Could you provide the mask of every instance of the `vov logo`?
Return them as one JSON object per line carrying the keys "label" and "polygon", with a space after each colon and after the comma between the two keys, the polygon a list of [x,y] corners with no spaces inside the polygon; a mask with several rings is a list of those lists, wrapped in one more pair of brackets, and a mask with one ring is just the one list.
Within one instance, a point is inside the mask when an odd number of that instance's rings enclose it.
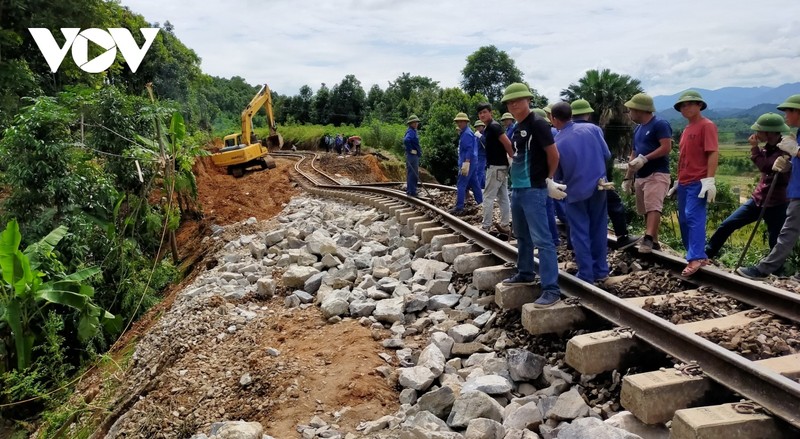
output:
{"label": "vov logo", "polygon": [[[78,28],[60,28],[65,40],[63,47],[59,46],[49,29],[43,28],[28,28],[53,73],[57,71],[70,48],[76,65],[87,73],[99,73],[105,71],[114,63],[118,48],[133,73],[135,73],[158,33],[159,28],[141,28],[140,31],[146,40],[140,49],[129,30],[124,28],[109,28],[108,31],[96,28],[90,28],[82,30]],[[88,52],[89,40],[103,48],[106,51],[89,61]]]}

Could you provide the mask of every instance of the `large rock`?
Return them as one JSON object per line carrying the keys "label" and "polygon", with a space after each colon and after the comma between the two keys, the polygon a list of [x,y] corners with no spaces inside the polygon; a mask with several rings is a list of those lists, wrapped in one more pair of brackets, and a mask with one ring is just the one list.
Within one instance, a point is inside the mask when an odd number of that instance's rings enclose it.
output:
{"label": "large rock", "polygon": [[530,430],[526,430],[512,429],[506,428],[506,435],[504,439],[541,439],[539,435]]}
{"label": "large rock", "polygon": [[275,230],[271,232],[266,235],[264,240],[266,245],[270,247],[277,244],[285,238],[286,234],[285,230],[279,229],[280,230]]}
{"label": "large rock", "polygon": [[467,343],[473,341],[480,333],[480,329],[474,325],[470,324],[462,324],[452,328],[448,331],[448,335],[450,335],[456,343]]}
{"label": "large rock", "polygon": [[454,340],[450,336],[443,332],[434,332],[431,336],[431,343],[437,346],[444,356],[445,358],[449,358],[454,344]]}
{"label": "large rock", "polygon": [[249,245],[249,249],[252,257],[259,260],[263,258],[266,253],[266,246],[264,243],[257,241],[251,241]]}
{"label": "large rock", "polygon": [[417,407],[422,411],[427,411],[442,419],[446,419],[450,412],[455,400],[455,394],[452,388],[447,386],[444,386],[436,390],[427,393],[421,396],[417,401]]}
{"label": "large rock", "polygon": [[445,295],[439,295],[431,297],[428,303],[428,309],[433,311],[443,309],[451,308],[458,303],[462,296],[458,294],[447,294]]}
{"label": "large rock", "polygon": [[409,313],[413,313],[421,311],[425,309],[428,305],[429,301],[429,297],[424,294],[410,294],[404,296],[405,306],[405,311]]}
{"label": "large rock", "polygon": [[371,300],[354,300],[350,305],[349,309],[351,317],[369,317],[373,313],[376,308],[375,302]]}
{"label": "large rock", "polygon": [[587,416],[590,409],[576,389],[573,388],[559,396],[554,406],[546,413],[546,417],[557,420],[567,420],[567,421]]}
{"label": "large rock", "polygon": [[256,283],[256,296],[261,299],[268,299],[273,297],[275,293],[276,287],[276,281],[271,278],[260,278]]}
{"label": "large rock", "polygon": [[403,387],[410,388],[419,391],[423,391],[429,388],[436,377],[427,367],[415,366],[414,367],[402,368],[400,370],[398,381]]}
{"label": "large rock", "polygon": [[462,392],[478,391],[486,393],[490,395],[503,395],[509,392],[512,388],[512,386],[506,378],[498,375],[484,375],[467,380],[467,381],[462,388]]}
{"label": "large rock", "polygon": [[481,418],[477,419],[474,419],[470,421],[464,436],[465,439],[504,439],[506,434],[504,426],[496,421],[488,419]]}
{"label": "large rock", "polygon": [[263,428],[261,424],[257,422],[231,421],[218,424],[212,425],[212,436],[216,434],[216,438],[223,439],[262,439],[263,433]]}
{"label": "large rock", "polygon": [[392,298],[381,300],[376,302],[376,307],[373,313],[374,316],[378,321],[392,323],[404,321],[404,302],[403,298]]}
{"label": "large rock", "polygon": [[322,256],[328,254],[336,255],[337,251],[336,242],[318,229],[306,238],[307,245],[306,248],[311,254]]}
{"label": "large rock", "polygon": [[323,315],[326,319],[334,316],[338,316],[348,314],[350,305],[346,300],[334,296],[328,298],[321,303],[320,308]]}
{"label": "large rock", "polygon": [[402,424],[403,427],[408,427],[417,428],[423,431],[434,432],[450,432],[452,431],[445,421],[430,412],[422,410],[414,415],[407,418]]}
{"label": "large rock", "polygon": [[533,380],[537,378],[541,375],[544,366],[546,362],[546,358],[523,349],[509,349],[506,354],[509,372],[512,379],[516,381],[522,381]]}
{"label": "large rock", "polygon": [[314,274],[307,279],[304,283],[303,290],[310,294],[315,294],[319,289],[321,285],[323,278],[328,274],[325,272],[321,272]]}
{"label": "large rock", "polygon": [[438,377],[443,373],[446,360],[444,355],[437,345],[432,343],[427,346],[421,353],[418,360],[417,365],[429,368],[433,372],[436,377]]}
{"label": "large rock", "polygon": [[561,427],[558,435],[558,439],[642,439],[642,437],[618,428],[605,424],[599,419],[590,417],[575,420],[571,424]]}
{"label": "large rock", "polygon": [[629,411],[624,411],[618,413],[603,422],[608,425],[621,429],[648,439],[669,439],[670,435],[669,429],[662,425],[649,425],[644,423],[638,419]]}
{"label": "large rock", "polygon": [[539,426],[543,421],[543,417],[536,401],[532,401],[507,413],[505,418],[502,424],[508,429],[515,429],[522,430],[526,429],[533,430],[537,430]]}
{"label": "large rock", "polygon": [[437,272],[446,270],[449,266],[447,263],[435,260],[418,258],[412,261],[411,266],[412,270],[416,273],[417,276],[428,280],[434,279]]}
{"label": "large rock", "polygon": [[304,284],[310,277],[320,272],[316,268],[296,265],[291,265],[283,274],[282,279],[285,286],[292,288],[304,288]]}
{"label": "large rock", "polygon": [[494,398],[482,392],[474,391],[476,392],[462,392],[455,402],[447,421],[449,426],[457,428],[463,428],[467,426],[470,420],[478,418],[485,418],[494,420],[498,422],[502,422],[502,418],[503,408]]}

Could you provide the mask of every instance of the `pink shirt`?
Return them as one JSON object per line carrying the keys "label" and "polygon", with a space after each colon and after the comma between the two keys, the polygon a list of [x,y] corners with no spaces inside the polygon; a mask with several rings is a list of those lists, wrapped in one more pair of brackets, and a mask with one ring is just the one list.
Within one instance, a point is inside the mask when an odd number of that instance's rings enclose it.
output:
{"label": "pink shirt", "polygon": [[707,154],[711,152],[718,151],[718,135],[717,128],[713,122],[708,119],[701,117],[698,121],[689,124],[684,130],[681,136],[680,143],[680,149],[678,167],[678,177],[679,183],[683,185],[695,182],[707,177],[708,169],[708,161]]}

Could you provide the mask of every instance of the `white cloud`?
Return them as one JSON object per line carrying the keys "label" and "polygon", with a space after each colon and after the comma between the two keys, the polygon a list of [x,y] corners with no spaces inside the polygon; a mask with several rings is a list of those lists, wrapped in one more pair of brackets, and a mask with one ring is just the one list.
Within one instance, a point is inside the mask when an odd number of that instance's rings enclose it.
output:
{"label": "white cloud", "polygon": [[598,2],[567,0],[556,2],[496,0],[492,1],[349,0],[345,1],[271,0],[230,0],[223,2],[192,2],[184,0],[123,0],[123,4],[152,22],[171,21],[179,38],[202,58],[202,70],[215,76],[241,76],[253,83],[266,83],[279,92],[293,94],[306,83],[316,90],[322,82],[332,87],[347,74],[354,74],[366,89],[377,83],[383,88],[403,72],[432,77],[443,86],[458,86],[466,57],[483,45],[493,44],[512,55],[528,82],[551,99],[590,68],[606,68],[640,79],[649,94],[670,94],[691,87],[715,89],[726,86],[771,86],[797,81],[800,68],[800,2],[761,0],[758,5],[720,0],[693,1],[685,0],[664,1],[621,0],[599,6]]}

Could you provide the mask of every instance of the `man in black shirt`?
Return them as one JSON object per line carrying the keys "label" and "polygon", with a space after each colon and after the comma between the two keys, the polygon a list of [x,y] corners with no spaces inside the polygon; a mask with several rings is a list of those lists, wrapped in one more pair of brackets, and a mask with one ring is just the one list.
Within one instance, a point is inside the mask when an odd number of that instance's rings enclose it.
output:
{"label": "man in black shirt", "polygon": [[488,102],[478,105],[478,117],[485,126],[481,140],[485,146],[487,167],[484,191],[483,216],[482,229],[489,231],[493,222],[493,212],[495,199],[497,199],[500,210],[500,222],[496,227],[499,232],[508,234],[510,230],[509,226],[511,214],[507,183],[509,163],[509,158],[513,153],[511,143],[500,124],[492,119],[492,106]]}

